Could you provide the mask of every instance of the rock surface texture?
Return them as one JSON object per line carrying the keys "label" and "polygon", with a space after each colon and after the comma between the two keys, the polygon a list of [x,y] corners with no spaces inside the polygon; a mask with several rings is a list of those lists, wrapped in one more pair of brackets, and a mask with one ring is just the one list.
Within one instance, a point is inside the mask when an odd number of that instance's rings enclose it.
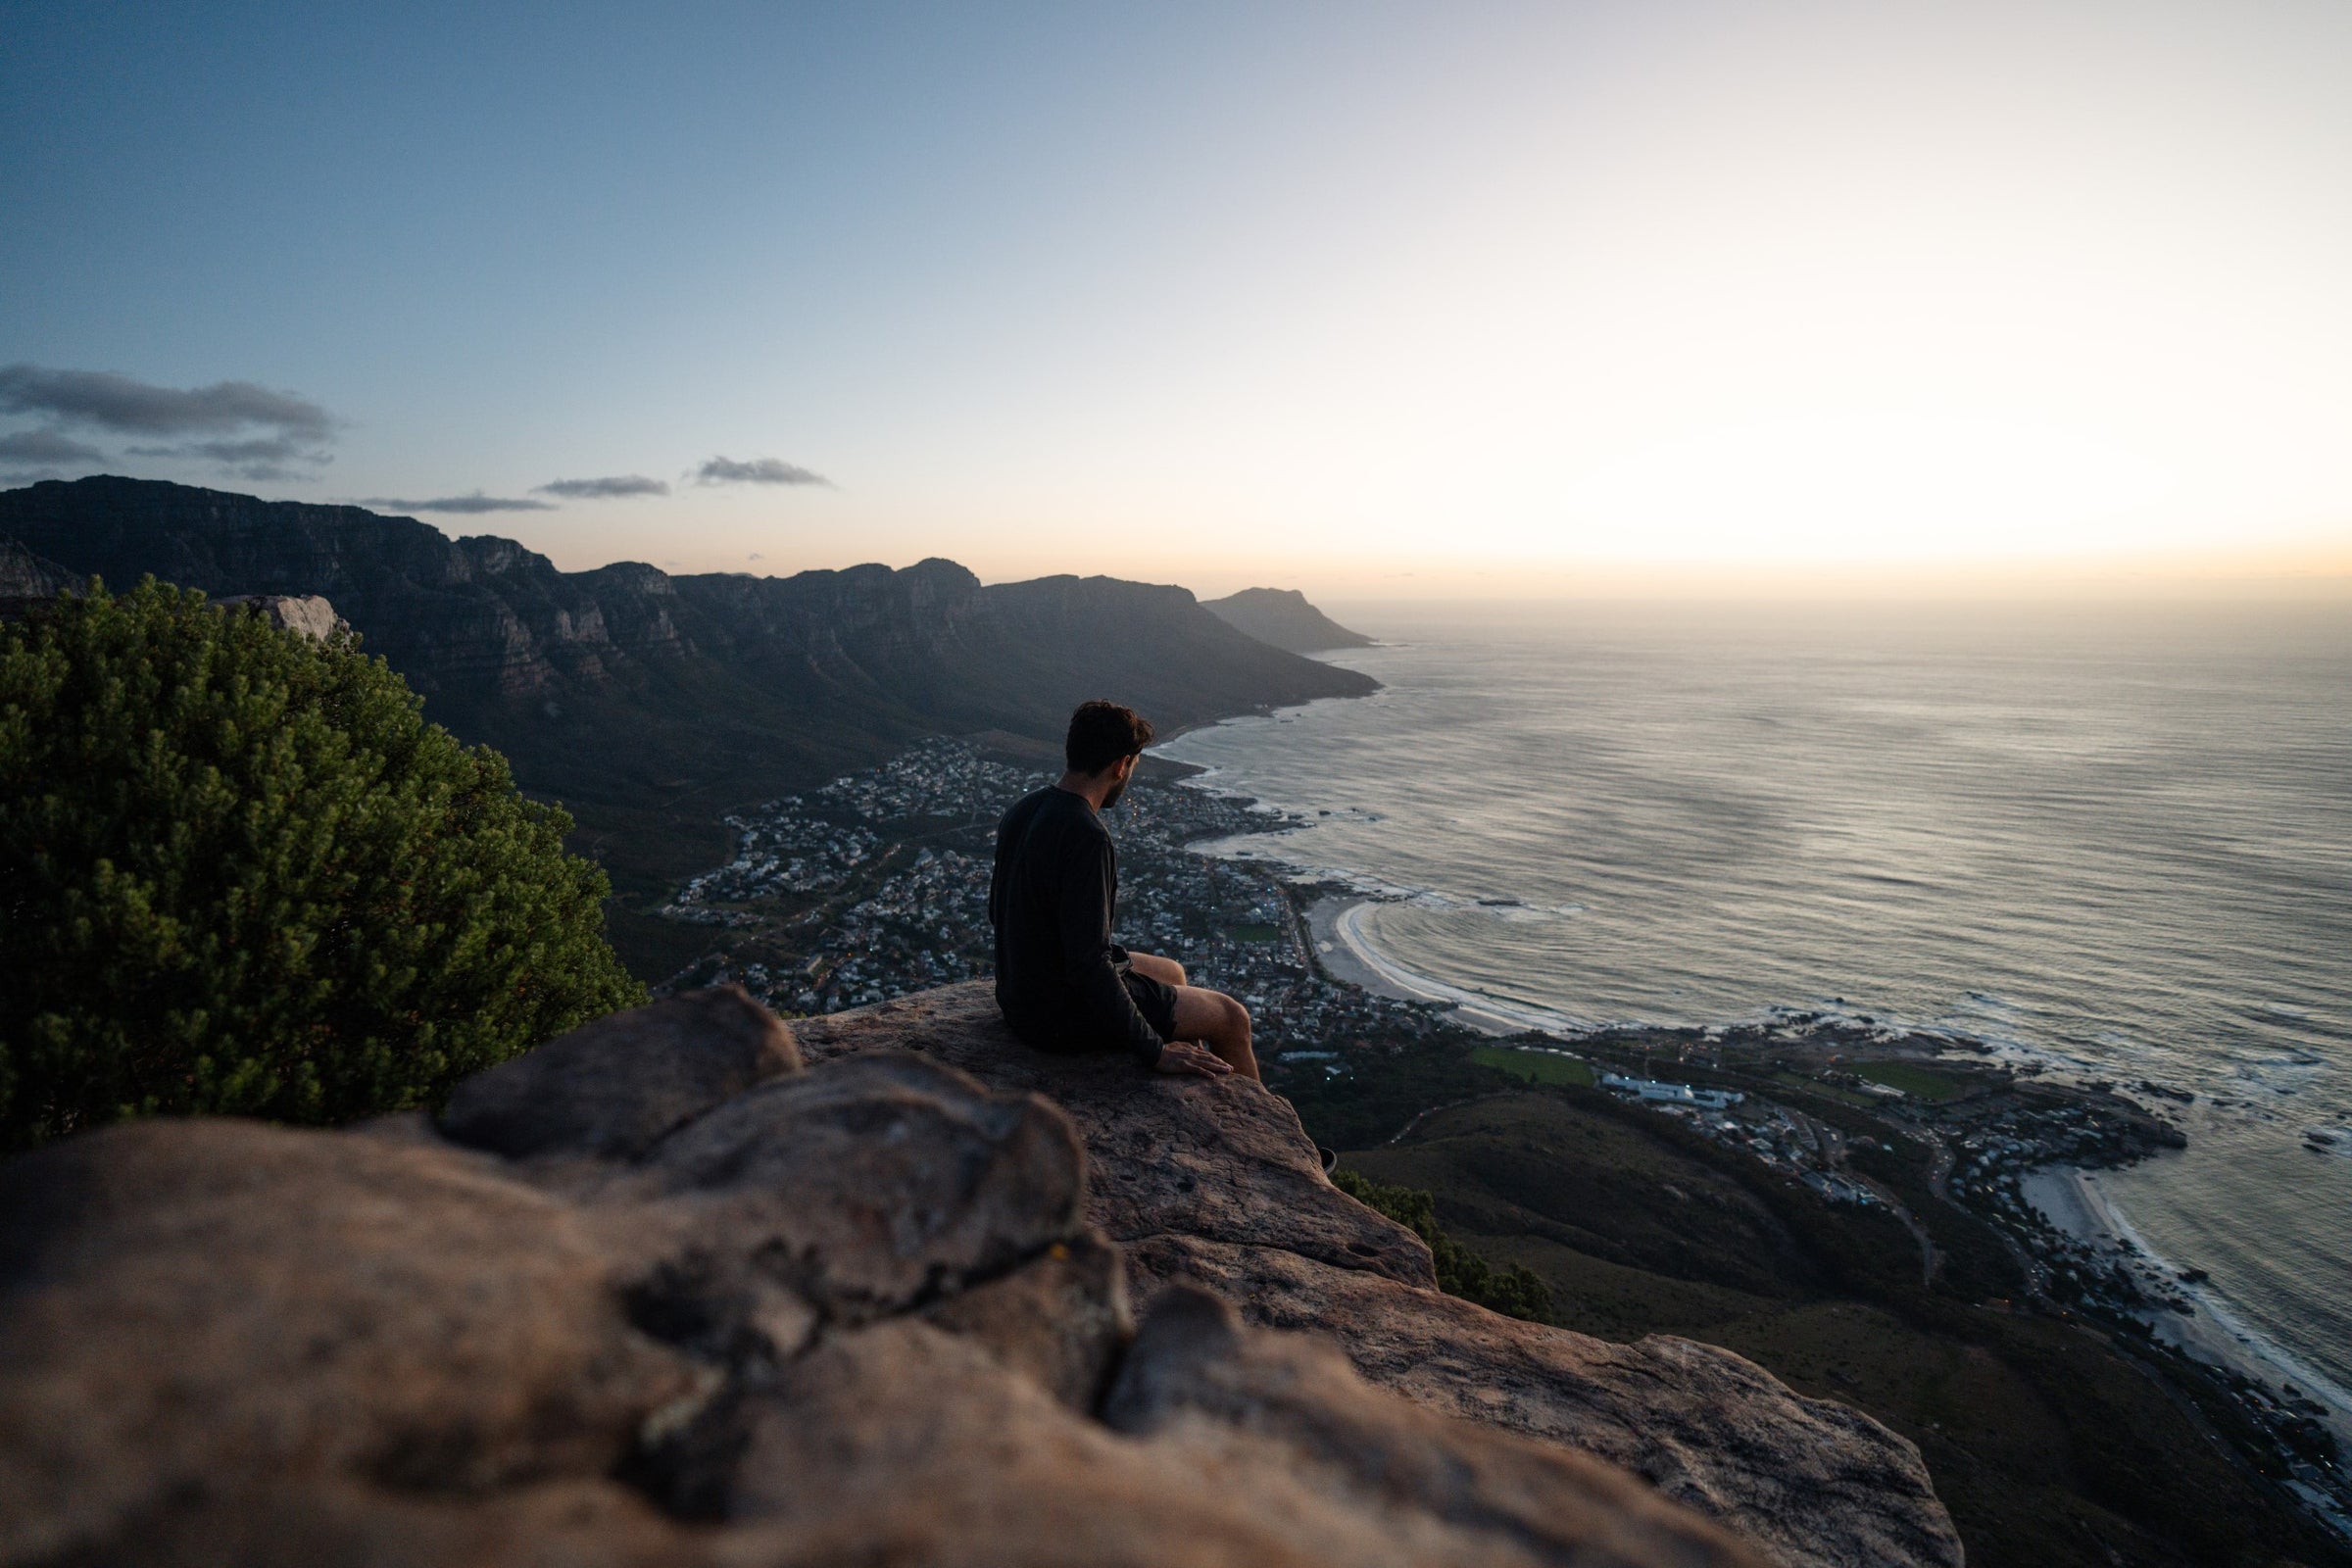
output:
{"label": "rock surface texture", "polygon": [[251,594],[225,596],[212,601],[222,608],[261,615],[278,628],[293,631],[323,642],[338,630],[348,631],[351,627],[335,611],[328,600],[318,595]]}
{"label": "rock surface texture", "polygon": [[1152,1076],[1117,1058],[1054,1058],[1022,1050],[1002,1026],[986,983],[968,983],[796,1024],[801,1051],[818,1062],[903,1043],[966,1071],[997,1089],[1045,1095],[1066,1110],[1084,1138],[1094,1168],[1089,1219],[1123,1251],[1131,1296],[1145,1301],[1172,1284],[1201,1289],[1233,1305],[1250,1325],[1316,1332],[1345,1353],[1358,1374],[1424,1406],[1502,1430],[1555,1441],[1635,1471],[1667,1496],[1725,1523],[1785,1564],[1960,1564],[1961,1544],[1914,1446],[1847,1405],[1799,1396],[1747,1359],[1718,1348],[1657,1335],[1627,1346],[1500,1316],[1436,1291],[1433,1264],[1420,1239],[1330,1187],[1289,1102],[1249,1082]]}
{"label": "rock surface texture", "polygon": [[80,581],[63,566],[33,553],[12,537],[0,533],[0,621],[23,618],[55,596],[80,586]]}
{"label": "rock surface texture", "polygon": [[1737,1356],[1669,1340],[1615,1347],[1502,1319],[1435,1294],[1419,1241],[1327,1186],[1286,1103],[1250,1084],[1143,1077],[1127,1062],[1037,1058],[1001,1030],[983,988],[963,987],[786,1028],[735,991],[698,993],[599,1022],[466,1083],[438,1119],[412,1114],[334,1134],[225,1120],[131,1123],[0,1165],[0,1563],[326,1564],[1541,1564],[1958,1563],[1958,1546],[1909,1446],[1840,1406],[1801,1400]]}

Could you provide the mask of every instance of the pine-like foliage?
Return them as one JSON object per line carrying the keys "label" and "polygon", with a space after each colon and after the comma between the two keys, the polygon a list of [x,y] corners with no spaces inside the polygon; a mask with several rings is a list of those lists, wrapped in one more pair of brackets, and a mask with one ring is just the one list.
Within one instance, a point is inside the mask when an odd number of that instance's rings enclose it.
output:
{"label": "pine-like foliage", "polygon": [[1444,1232],[1437,1223],[1433,1196],[1427,1192],[1376,1182],[1343,1167],[1332,1172],[1332,1183],[1364,1204],[1416,1232],[1431,1248],[1440,1290],[1508,1316],[1541,1323],[1554,1322],[1549,1290],[1538,1275],[1521,1265],[1499,1270]]}
{"label": "pine-like foliage", "polygon": [[326,645],[149,580],[128,595],[74,595],[0,635],[0,1147],[22,1147],[129,1115],[207,1111],[324,1124],[437,1102],[457,1080],[643,996],[602,936],[603,871],[563,850],[568,815],[518,796],[504,759],[422,720],[421,702],[381,660],[363,656],[347,635]]}

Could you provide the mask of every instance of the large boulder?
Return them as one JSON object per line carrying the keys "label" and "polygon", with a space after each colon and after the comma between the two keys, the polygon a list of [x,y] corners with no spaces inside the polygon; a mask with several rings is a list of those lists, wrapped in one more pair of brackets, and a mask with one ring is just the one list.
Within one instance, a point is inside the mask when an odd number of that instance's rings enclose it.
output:
{"label": "large boulder", "polygon": [[1429,1409],[1567,1446],[1626,1467],[1671,1498],[1727,1524],[1788,1565],[1960,1564],[1962,1546],[1914,1446],[1848,1405],[1800,1396],[1754,1363],[1724,1349],[1658,1335],[1629,1346],[1503,1317],[1437,1291],[1429,1255],[1419,1239],[1331,1187],[1289,1102],[1250,1081],[1148,1075],[1124,1057],[1059,1058],[1024,1050],[1001,1023],[986,984],[972,982],[798,1024],[798,1040],[812,1062],[909,1045],[1000,1088],[1045,1095],[1070,1113],[1095,1170],[1088,1217],[1124,1249],[1130,1294],[1145,1301],[1170,1286],[1193,1286],[1226,1299],[1253,1326],[1319,1333],[1344,1352],[1359,1375]]}
{"label": "large boulder", "polygon": [[1419,1240],[1330,1188],[1286,1103],[1250,1083],[1151,1078],[1127,1062],[1049,1060],[1014,1044],[979,988],[959,988],[788,1029],[736,993],[688,995],[589,1026],[467,1083],[445,1109],[333,1134],[224,1120],[135,1123],[59,1144],[0,1167],[0,1563],[743,1565],[860,1562],[1097,1565],[1957,1563],[1949,1529],[1909,1447],[1843,1407],[1801,1400],[1739,1357],[1670,1340],[1616,1347],[1500,1318],[1436,1293]]}

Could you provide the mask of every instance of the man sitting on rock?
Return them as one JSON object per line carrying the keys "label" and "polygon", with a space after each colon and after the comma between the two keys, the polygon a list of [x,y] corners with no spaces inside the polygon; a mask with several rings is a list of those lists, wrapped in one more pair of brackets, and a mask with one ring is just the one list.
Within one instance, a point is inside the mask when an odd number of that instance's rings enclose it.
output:
{"label": "man sitting on rock", "polygon": [[1229,995],[1187,985],[1183,966],[1165,957],[1130,953],[1111,942],[1111,916],[1117,889],[1116,851],[1100,815],[1119,799],[1154,730],[1130,708],[1093,700],[1075,710],[1066,736],[1064,776],[1017,802],[1000,821],[988,910],[996,932],[997,999],[1014,1034],[1036,1049],[1060,1054],[1126,1049],[1159,1072],[1217,1076],[1235,1072],[1258,1080],[1249,1010]]}

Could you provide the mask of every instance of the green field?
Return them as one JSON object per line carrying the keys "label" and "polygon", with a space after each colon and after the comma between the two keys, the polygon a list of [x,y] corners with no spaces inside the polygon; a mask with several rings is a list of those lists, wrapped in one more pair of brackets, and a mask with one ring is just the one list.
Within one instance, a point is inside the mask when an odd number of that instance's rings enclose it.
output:
{"label": "green field", "polygon": [[1270,923],[1250,922],[1231,926],[1228,933],[1234,940],[1254,943],[1269,943],[1277,940],[1280,934],[1278,928]]}
{"label": "green field", "polygon": [[1534,1083],[1574,1085],[1591,1088],[1595,1080],[1591,1066],[1582,1059],[1554,1054],[1544,1052],[1503,1047],[1481,1047],[1471,1053],[1471,1059],[1478,1064],[1495,1068]]}
{"label": "green field", "polygon": [[1903,1061],[1869,1061],[1855,1063],[1851,1070],[1859,1077],[1899,1090],[1920,1099],[1936,1102],[1953,1100],[1965,1092],[1967,1086],[1956,1079]]}
{"label": "green field", "polygon": [[1863,1093],[1824,1083],[1817,1079],[1787,1069],[1772,1072],[1772,1080],[1813,1096],[1821,1097],[1852,1106],[1876,1112],[1882,1108],[1878,1101]]}

